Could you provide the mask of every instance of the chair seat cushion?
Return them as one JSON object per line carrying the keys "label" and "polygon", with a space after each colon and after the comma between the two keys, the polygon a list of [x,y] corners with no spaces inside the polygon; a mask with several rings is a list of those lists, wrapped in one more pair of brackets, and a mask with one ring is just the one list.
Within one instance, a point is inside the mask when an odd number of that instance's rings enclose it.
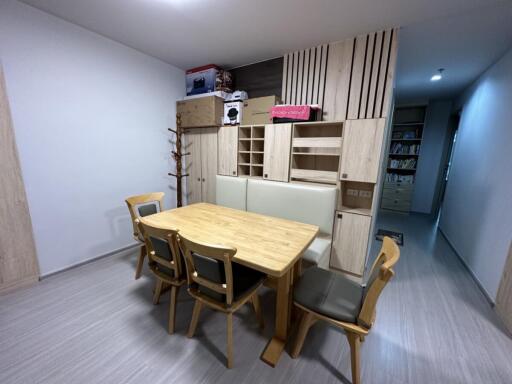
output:
{"label": "chair seat cushion", "polygon": [[331,239],[329,236],[328,238],[316,237],[303,255],[303,259],[315,265],[324,267],[328,265],[329,254],[330,254]]}
{"label": "chair seat cushion", "polygon": [[[232,262],[233,288],[233,301],[236,301],[246,293],[258,286],[265,279],[265,274],[234,262]],[[224,267],[224,263],[214,259],[193,253],[194,262],[198,275],[216,283],[226,283]],[[217,301],[222,302],[226,301],[225,295],[216,292],[203,286],[197,286],[198,291]]]}
{"label": "chair seat cushion", "polygon": [[306,308],[312,311],[331,318],[341,321],[355,323],[359,314],[361,308],[363,295],[363,286],[342,275],[316,267],[312,267],[307,269],[297,283],[294,290],[294,301]]}

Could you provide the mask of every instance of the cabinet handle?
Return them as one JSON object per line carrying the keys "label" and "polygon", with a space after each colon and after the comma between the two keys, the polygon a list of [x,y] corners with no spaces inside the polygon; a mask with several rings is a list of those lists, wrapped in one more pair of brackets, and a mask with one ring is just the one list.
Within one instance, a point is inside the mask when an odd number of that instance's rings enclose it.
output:
{"label": "cabinet handle", "polygon": [[264,174],[264,178],[268,178],[268,174]]}
{"label": "cabinet handle", "polygon": [[341,219],[342,217],[342,213],[337,213],[337,218]]}
{"label": "cabinet handle", "polygon": [[231,172],[234,174],[232,175],[236,175],[236,171]]}
{"label": "cabinet handle", "polygon": [[347,178],[348,176],[348,174],[347,173],[343,173],[342,176],[342,178]]}
{"label": "cabinet handle", "polygon": [[205,178],[204,179],[203,177],[202,182],[205,182]]}
{"label": "cabinet handle", "polygon": [[196,180],[200,182],[202,180],[199,178]]}

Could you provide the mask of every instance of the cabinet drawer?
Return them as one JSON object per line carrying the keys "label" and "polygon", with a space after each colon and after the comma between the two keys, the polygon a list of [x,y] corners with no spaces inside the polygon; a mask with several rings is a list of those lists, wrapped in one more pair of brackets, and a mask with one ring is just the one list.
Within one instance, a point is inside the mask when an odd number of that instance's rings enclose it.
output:
{"label": "cabinet drawer", "polygon": [[383,198],[381,204],[381,208],[394,210],[407,212],[410,211],[411,204],[411,200],[407,200],[393,199]]}
{"label": "cabinet drawer", "polygon": [[384,189],[382,194],[382,198],[385,199],[396,200],[394,199],[407,200],[409,201],[412,200],[412,192],[414,192],[410,189],[405,189],[397,188],[395,189]]}

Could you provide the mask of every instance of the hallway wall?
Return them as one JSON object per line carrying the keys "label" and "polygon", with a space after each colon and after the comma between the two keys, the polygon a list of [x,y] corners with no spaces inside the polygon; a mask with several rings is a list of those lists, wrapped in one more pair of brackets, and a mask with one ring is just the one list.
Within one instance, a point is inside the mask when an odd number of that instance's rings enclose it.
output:
{"label": "hallway wall", "polygon": [[439,226],[457,252],[462,257],[491,299],[495,299],[512,235],[512,110],[511,106],[512,94],[512,49],[481,76],[463,95],[458,102],[463,107],[450,176],[447,187]]}

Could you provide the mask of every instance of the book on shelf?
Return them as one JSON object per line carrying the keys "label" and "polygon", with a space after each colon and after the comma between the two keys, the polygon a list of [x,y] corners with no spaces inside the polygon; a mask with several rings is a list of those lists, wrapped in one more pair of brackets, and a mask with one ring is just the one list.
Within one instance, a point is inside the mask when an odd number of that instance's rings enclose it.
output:
{"label": "book on shelf", "polygon": [[405,144],[397,142],[391,144],[390,154],[406,154],[415,155],[419,154],[420,146],[420,144]]}
{"label": "book on shelf", "polygon": [[389,168],[404,169],[414,169],[416,168],[416,164],[417,162],[415,158],[409,158],[405,159],[390,159],[388,165]]}
{"label": "book on shelf", "polygon": [[397,182],[401,182],[405,184],[413,184],[415,179],[414,175],[404,175],[393,173],[387,173],[386,175],[385,182],[392,183]]}

